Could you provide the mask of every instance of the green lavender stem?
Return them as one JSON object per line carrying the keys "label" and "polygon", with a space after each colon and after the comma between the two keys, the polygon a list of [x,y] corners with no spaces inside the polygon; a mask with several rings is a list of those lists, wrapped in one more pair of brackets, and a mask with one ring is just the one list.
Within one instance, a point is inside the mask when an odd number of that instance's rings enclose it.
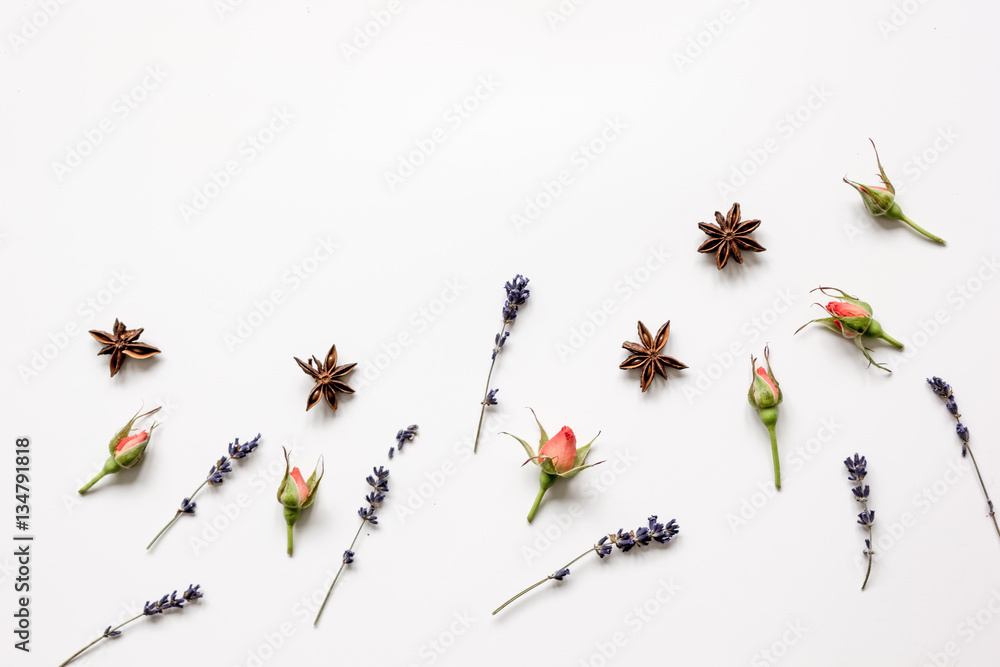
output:
{"label": "green lavender stem", "polygon": [[[337,581],[346,564],[346,560],[342,559],[342,563],[329,587],[325,597],[318,611],[313,624],[315,626],[317,625],[320,617],[332,593],[333,588]],[[353,551],[356,542],[366,522],[362,520],[361,524],[352,541],[347,551]]]}
{"label": "green lavender stem", "polygon": [[140,614],[132,618],[111,629],[79,650],[59,665],[59,667],[64,667],[80,655],[103,639],[107,638],[109,634],[119,630],[119,629],[132,622],[144,616],[146,614]]}
{"label": "green lavender stem", "polygon": [[992,500],[990,498],[973,453],[971,447],[966,443],[964,443],[974,465],[980,483],[987,501],[989,511],[989,515],[994,524],[998,537],[1000,537],[1000,526],[997,521],[993,506]]}
{"label": "green lavender stem", "polygon": [[597,550],[596,546],[590,548],[553,573],[523,590],[508,600],[493,611],[491,615],[495,615],[507,606],[522,596],[541,585],[554,578],[557,572],[567,569],[571,565],[583,558],[588,554]]}
{"label": "green lavender stem", "polygon": [[[498,351],[493,357],[487,379],[482,402],[481,412],[477,428],[476,438],[474,444],[474,453],[477,452],[480,435],[486,407],[487,407],[487,399],[489,392],[491,378],[497,356],[500,356]],[[499,335],[501,340],[503,338],[508,322],[504,321],[503,326]]]}
{"label": "green lavender stem", "polygon": [[[149,550],[153,545],[179,517],[183,514],[182,510],[177,510],[174,516],[157,534],[147,546],[145,550]],[[206,478],[187,499],[192,502],[199,491],[207,484],[208,480]]]}

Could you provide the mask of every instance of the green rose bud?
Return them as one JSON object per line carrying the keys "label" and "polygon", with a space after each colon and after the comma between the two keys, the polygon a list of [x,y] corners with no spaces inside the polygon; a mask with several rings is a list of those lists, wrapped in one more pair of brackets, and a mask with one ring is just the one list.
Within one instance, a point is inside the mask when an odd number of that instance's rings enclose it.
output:
{"label": "green rose bud", "polygon": [[152,424],[148,430],[132,433],[135,422],[156,412],[162,408],[158,407],[141,415],[135,415],[112,437],[109,443],[109,457],[102,469],[94,478],[79,490],[80,495],[87,492],[97,481],[109,474],[114,474],[126,469],[134,467],[142,461],[157,424]]}
{"label": "green rose bud", "polygon": [[287,450],[283,450],[286,462],[286,471],[277,493],[277,499],[284,508],[284,515],[287,526],[287,552],[290,557],[293,553],[293,527],[300,515],[302,510],[308,507],[314,502],[317,490],[324,473],[323,457],[319,458],[316,467],[308,480],[304,479],[298,467],[294,467],[289,470],[290,465]]}

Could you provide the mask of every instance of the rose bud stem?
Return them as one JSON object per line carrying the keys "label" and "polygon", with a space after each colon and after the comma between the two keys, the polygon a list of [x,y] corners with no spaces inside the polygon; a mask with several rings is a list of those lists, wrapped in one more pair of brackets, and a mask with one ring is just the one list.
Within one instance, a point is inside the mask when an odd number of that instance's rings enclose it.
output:
{"label": "rose bud stem", "polygon": [[870,325],[864,335],[870,337],[879,338],[889,343],[899,349],[904,349],[904,344],[887,334],[877,320],[872,319]]}
{"label": "rose bud stem", "polygon": [[778,411],[776,407],[759,408],[759,416],[769,432],[772,453],[774,473],[774,480],[776,489],[781,490],[780,469],[775,426],[778,416]]}
{"label": "rose bud stem", "polygon": [[287,553],[289,556],[293,555],[293,527],[302,512],[296,508],[286,507],[284,510],[284,515],[287,526]]}
{"label": "rose bud stem", "polygon": [[94,484],[107,475],[119,472],[121,468],[114,459],[113,457],[110,457],[104,465],[102,470],[92,479],[79,489],[78,493],[83,494],[87,492]]}
{"label": "rose bud stem", "polygon": [[533,519],[547,490],[553,486],[557,480],[559,476],[547,473],[541,470],[539,480],[540,488],[533,504],[527,516],[529,524]]}

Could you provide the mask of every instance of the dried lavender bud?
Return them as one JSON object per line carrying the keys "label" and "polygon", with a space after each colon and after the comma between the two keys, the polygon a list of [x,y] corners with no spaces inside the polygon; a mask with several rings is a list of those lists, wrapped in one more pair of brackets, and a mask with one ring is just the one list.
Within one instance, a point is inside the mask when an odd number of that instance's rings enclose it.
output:
{"label": "dried lavender bud", "polygon": [[365,521],[373,525],[377,525],[378,521],[375,512],[375,508],[365,507],[361,507],[358,511],[358,515]]}
{"label": "dried lavender bud", "polygon": [[190,498],[184,498],[181,503],[180,508],[180,512],[190,514],[194,514],[197,504],[198,503],[192,502]]}
{"label": "dried lavender bud", "polygon": [[350,550],[345,550],[342,561],[345,564],[349,564],[354,562],[355,553]]}
{"label": "dried lavender bud", "polygon": [[868,558],[868,565],[865,578],[861,590],[865,590],[871,571],[873,551],[871,549],[872,527],[876,512],[869,510],[867,504],[871,487],[860,483],[867,476],[867,462],[865,457],[855,453],[853,459],[849,457],[844,460],[844,464],[848,471],[848,480],[858,482],[851,490],[856,501],[862,503],[862,512],[858,514],[859,519],[857,523],[867,529],[868,535],[865,541],[866,547],[864,553]]}
{"label": "dried lavender bud", "polygon": [[396,435],[397,447],[401,453],[406,443],[413,440],[418,433],[419,425],[413,424],[398,431]]}
{"label": "dried lavender bud", "polygon": [[229,445],[228,449],[230,456],[234,459],[240,459],[251,453],[257,448],[261,434],[258,433],[258,435],[250,441],[241,445],[238,438],[235,438],[234,442]]}
{"label": "dried lavender bud", "polygon": [[612,543],[608,543],[608,536],[606,535],[600,538],[595,547],[595,550],[602,559],[612,553],[613,547]]}
{"label": "dried lavender bud", "polygon": [[848,479],[852,481],[860,481],[864,479],[866,475],[866,469],[867,463],[864,456],[860,456],[856,453],[853,459],[849,458],[845,459],[844,463],[850,473]]}
{"label": "dried lavender bud", "polygon": [[954,416],[959,417],[958,406],[953,397],[949,397],[945,405],[949,412]]}
{"label": "dried lavender bud", "polygon": [[490,389],[484,401],[484,405],[497,405],[498,403],[497,399],[495,398],[497,393],[498,393],[499,389]]}
{"label": "dried lavender bud", "polygon": [[551,578],[558,581],[562,581],[564,577],[568,576],[570,573],[570,569],[562,569],[551,575]]}
{"label": "dried lavender bud", "polygon": [[928,384],[929,384],[934,392],[939,396],[947,398],[947,397],[951,396],[952,392],[950,385],[940,378],[935,376],[935,377],[927,379]]}
{"label": "dried lavender bud", "polygon": [[232,472],[231,461],[226,456],[222,456],[210,470],[207,480],[208,484],[213,485],[219,485],[223,483],[224,479],[223,475]]}
{"label": "dried lavender bud", "polygon": [[968,443],[970,435],[969,433],[969,429],[959,422],[956,426],[956,432],[963,443]]}

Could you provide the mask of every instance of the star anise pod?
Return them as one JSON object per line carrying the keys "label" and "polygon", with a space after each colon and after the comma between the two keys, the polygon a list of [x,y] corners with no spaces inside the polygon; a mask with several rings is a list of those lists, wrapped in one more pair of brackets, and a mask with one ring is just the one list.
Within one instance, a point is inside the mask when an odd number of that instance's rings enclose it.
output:
{"label": "star anise pod", "polygon": [[638,332],[641,343],[625,342],[621,346],[632,354],[619,367],[626,370],[641,368],[640,386],[643,392],[647,390],[656,372],[667,380],[666,370],[668,366],[677,369],[686,369],[686,365],[672,357],[659,354],[665,345],[669,336],[670,321],[661,326],[654,339],[643,323],[638,321]]}
{"label": "star anise pod", "polygon": [[321,362],[314,356],[306,363],[295,356],[295,360],[303,371],[315,380],[315,385],[308,397],[306,410],[310,409],[323,397],[335,412],[337,408],[337,392],[353,395],[354,391],[342,379],[355,368],[356,363],[337,366],[337,355],[336,346],[332,345],[326,357],[325,362]]}
{"label": "star anise pod", "polygon": [[741,250],[748,250],[754,252],[761,252],[767,250],[749,236],[761,224],[760,220],[741,221],[740,203],[734,203],[725,218],[716,210],[715,215],[718,225],[702,222],[698,224],[699,228],[710,237],[699,247],[698,251],[704,253],[715,252],[718,270],[723,269],[731,256],[739,263],[743,262]]}
{"label": "star anise pod", "polygon": [[145,359],[161,352],[157,347],[137,341],[144,329],[127,330],[123,323],[116,319],[111,333],[95,330],[89,331],[93,338],[105,346],[98,353],[98,355],[111,355],[110,362],[110,374],[112,378],[120,369],[126,356],[138,359]]}

